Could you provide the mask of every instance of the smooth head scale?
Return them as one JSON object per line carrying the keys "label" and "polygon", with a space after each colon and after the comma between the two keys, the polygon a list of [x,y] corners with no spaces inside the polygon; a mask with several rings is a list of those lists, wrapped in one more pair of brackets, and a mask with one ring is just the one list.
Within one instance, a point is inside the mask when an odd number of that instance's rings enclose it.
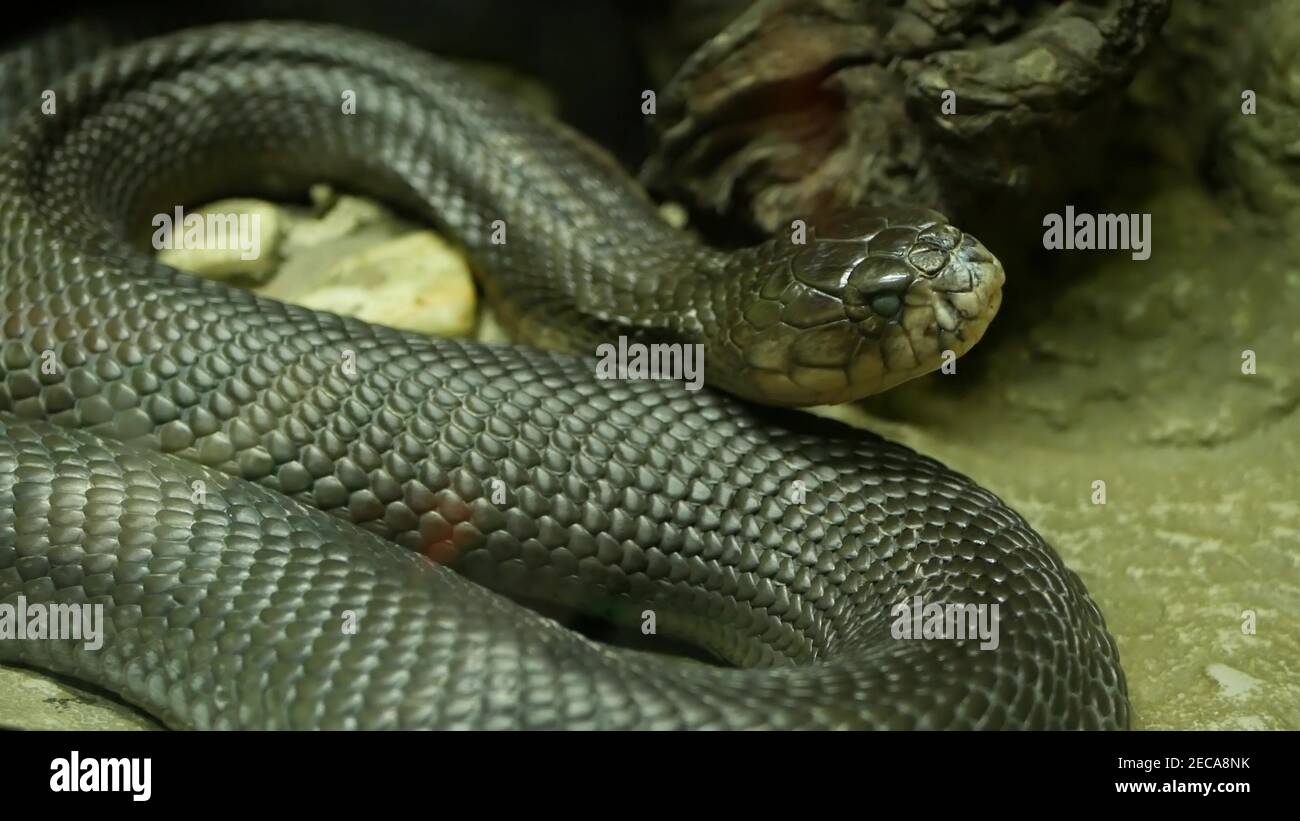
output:
{"label": "smooth head scale", "polygon": [[999,262],[978,240],[951,225],[938,212],[915,208],[858,208],[808,228],[803,244],[783,235],[735,254],[728,263],[730,282],[719,286],[718,297],[731,302],[741,319],[717,330],[724,361],[710,368],[710,381],[732,392],[762,403],[800,406],[846,402],[874,394],[940,367],[947,351],[959,357],[981,338],[1000,305],[1004,272]]}

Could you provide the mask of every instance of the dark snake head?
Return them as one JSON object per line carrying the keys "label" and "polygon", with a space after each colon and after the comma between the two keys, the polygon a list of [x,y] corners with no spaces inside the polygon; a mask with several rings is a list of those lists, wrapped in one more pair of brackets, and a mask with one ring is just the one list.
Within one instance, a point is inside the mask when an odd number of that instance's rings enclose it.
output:
{"label": "dark snake head", "polygon": [[979,341],[1000,305],[1004,272],[999,262],[978,240],[954,227],[935,211],[913,208],[862,208],[844,212],[809,229],[802,245],[783,235],[735,256],[732,271],[744,285],[731,284],[722,296],[737,307],[740,318],[724,334],[723,346],[738,362],[723,363],[729,373],[715,376],[715,383],[763,403],[790,405],[832,404],[862,398],[938,368],[947,356],[958,357]]}

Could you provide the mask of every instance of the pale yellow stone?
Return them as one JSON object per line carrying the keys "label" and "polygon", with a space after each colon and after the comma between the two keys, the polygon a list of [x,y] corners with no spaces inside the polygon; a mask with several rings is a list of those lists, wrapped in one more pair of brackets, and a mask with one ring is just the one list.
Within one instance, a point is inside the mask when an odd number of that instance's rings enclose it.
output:
{"label": "pale yellow stone", "polygon": [[252,285],[258,293],[281,301],[354,317],[390,327],[441,336],[471,336],[476,324],[476,292],[468,264],[460,252],[436,235],[402,220],[378,202],[335,192],[329,185],[319,184],[310,188],[311,210],[254,200],[222,200],[191,211],[198,214],[245,212],[259,217],[260,252],[255,260],[240,260],[240,251],[179,250],[159,252],[160,261],[205,277]]}
{"label": "pale yellow stone", "polygon": [[[234,236],[215,227],[212,236],[224,238],[220,243],[232,247],[179,247],[158,250],[157,258],[165,264],[206,278],[219,280],[242,279],[255,283],[264,282],[274,274],[279,260],[279,248],[287,223],[287,214],[274,204],[261,200],[240,198],[215,201],[201,207],[183,211],[186,217],[193,214],[203,217],[206,227],[214,217],[232,217],[240,220],[247,231]],[[172,229],[175,244],[182,245],[185,230],[183,224]]]}
{"label": "pale yellow stone", "polygon": [[418,231],[368,247],[339,260],[325,271],[319,281],[294,301],[306,307],[350,316],[394,328],[441,336],[469,336],[475,328],[476,293],[472,276],[464,257],[449,244],[430,232]]}
{"label": "pale yellow stone", "polygon": [[475,336],[476,341],[495,344],[508,343],[512,341],[509,333],[498,319],[495,312],[485,301],[481,308]]}
{"label": "pale yellow stone", "polygon": [[689,222],[689,214],[686,208],[682,204],[675,202],[665,202],[660,205],[658,209],[660,217],[667,223],[673,227],[684,230],[687,226]]}
{"label": "pale yellow stone", "polygon": [[288,255],[351,235],[367,227],[394,222],[395,218],[385,207],[372,200],[346,195],[333,196],[327,188],[322,192],[323,186],[313,186],[311,195],[313,202],[319,204],[330,203],[328,209],[320,219],[300,220],[295,222],[286,233],[283,245],[283,254]]}

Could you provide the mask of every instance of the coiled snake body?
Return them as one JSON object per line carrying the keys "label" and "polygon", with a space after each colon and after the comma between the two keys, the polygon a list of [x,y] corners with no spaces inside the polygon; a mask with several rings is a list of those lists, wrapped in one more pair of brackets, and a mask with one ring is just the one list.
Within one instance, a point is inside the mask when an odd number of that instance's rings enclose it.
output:
{"label": "coiled snake body", "polygon": [[[980,244],[925,210],[864,210],[814,224],[806,245],[783,238],[733,254],[712,251],[663,224],[642,194],[596,152],[558,126],[537,121],[432,58],[368,36],[326,27],[261,23],[185,31],[109,54],[55,84],[56,112],[25,111],[10,127],[0,160],[0,408],[0,602],[104,604],[107,636],[98,651],[77,640],[0,640],[0,659],[73,676],[106,688],[177,728],[577,727],[582,728],[993,727],[1126,727],[1129,705],[1114,644],[1085,588],[1027,523],[986,490],[909,449],[833,423],[666,381],[599,380],[589,357],[425,338],[279,303],[169,270],[138,249],[149,215],[230,192],[288,194],[324,178],[391,201],[432,222],[468,249],[490,297],[519,336],[583,354],[620,336],[703,344],[711,384],[769,404],[809,404],[861,396],[935,367],[940,353],[973,345],[997,306],[1002,270]],[[487,589],[580,609],[635,626],[653,611],[658,632],[708,649],[733,667],[692,664],[592,642]],[[1000,641],[894,638],[892,608],[912,601],[999,605]],[[356,114],[341,111],[343,92],[355,94]]]}

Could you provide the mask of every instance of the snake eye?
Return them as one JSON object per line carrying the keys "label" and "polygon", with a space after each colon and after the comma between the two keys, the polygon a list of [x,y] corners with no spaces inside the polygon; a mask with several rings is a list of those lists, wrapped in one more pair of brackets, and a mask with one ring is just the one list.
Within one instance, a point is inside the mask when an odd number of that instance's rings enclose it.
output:
{"label": "snake eye", "polygon": [[884,293],[870,297],[869,305],[874,312],[884,318],[892,319],[897,315],[902,305],[902,301],[896,294],[890,293]]}

